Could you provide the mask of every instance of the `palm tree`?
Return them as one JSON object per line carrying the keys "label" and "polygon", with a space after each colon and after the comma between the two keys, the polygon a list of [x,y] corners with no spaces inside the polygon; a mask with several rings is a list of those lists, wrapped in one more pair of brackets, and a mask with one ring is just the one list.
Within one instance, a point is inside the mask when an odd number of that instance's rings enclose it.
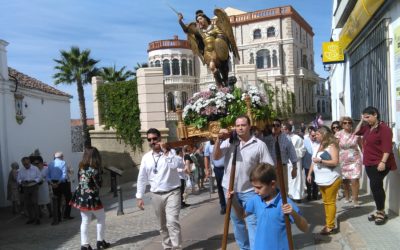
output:
{"label": "palm tree", "polygon": [[91,83],[91,77],[96,74],[97,68],[96,70],[95,65],[100,61],[95,60],[90,57],[90,50],[86,49],[82,51],[80,51],[79,47],[72,46],[70,51],[60,50],[60,59],[53,59],[57,64],[55,68],[57,72],[53,76],[56,85],[61,83],[70,84],[76,83],[79,103],[80,111],[83,133],[84,145],[89,146],[91,145],[90,141],[90,137],[87,124],[87,120],[86,109],[83,85]]}
{"label": "palm tree", "polygon": [[133,72],[129,70],[125,71],[126,67],[127,66],[123,66],[120,70],[117,70],[115,65],[115,63],[113,67],[104,67],[100,70],[99,75],[103,78],[105,82],[115,82],[131,80],[130,79],[133,75],[134,77],[134,72]]}

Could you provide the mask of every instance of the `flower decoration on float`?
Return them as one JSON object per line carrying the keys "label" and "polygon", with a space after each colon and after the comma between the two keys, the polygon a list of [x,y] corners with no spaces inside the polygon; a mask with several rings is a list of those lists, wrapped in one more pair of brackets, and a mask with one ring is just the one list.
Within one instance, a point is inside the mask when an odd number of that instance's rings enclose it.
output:
{"label": "flower decoration on float", "polygon": [[184,121],[186,125],[192,125],[200,129],[206,127],[209,122],[214,121],[219,121],[222,127],[227,127],[233,125],[236,118],[238,116],[246,113],[247,109],[246,108],[245,97],[248,95],[251,101],[251,111],[254,119],[257,120],[267,119],[268,115],[268,102],[266,96],[254,86],[249,86],[247,91],[243,91],[242,89],[234,87],[232,91],[228,87],[219,88],[214,84],[208,85],[208,90],[196,93],[189,100],[183,111]]}

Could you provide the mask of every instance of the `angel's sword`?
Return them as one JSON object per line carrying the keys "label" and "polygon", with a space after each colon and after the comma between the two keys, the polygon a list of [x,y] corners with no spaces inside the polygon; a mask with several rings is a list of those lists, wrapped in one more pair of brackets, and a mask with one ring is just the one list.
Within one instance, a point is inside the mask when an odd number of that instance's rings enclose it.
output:
{"label": "angel's sword", "polygon": [[179,13],[176,9],[166,2],[165,3],[172,11],[178,15],[179,15]]}

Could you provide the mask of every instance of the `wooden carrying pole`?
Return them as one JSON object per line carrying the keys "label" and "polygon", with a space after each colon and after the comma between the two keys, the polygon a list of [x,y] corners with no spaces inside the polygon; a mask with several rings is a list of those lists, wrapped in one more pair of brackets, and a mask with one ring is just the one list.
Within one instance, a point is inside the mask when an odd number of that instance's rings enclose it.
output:
{"label": "wooden carrying pole", "polygon": [[[283,167],[280,149],[278,138],[277,136],[275,145],[276,157],[276,164],[277,164],[276,168],[279,181],[280,191],[282,199],[282,204],[286,204],[287,202],[287,196],[284,179],[283,172]],[[290,221],[289,214],[285,214],[285,223],[286,229],[289,248],[291,250],[295,249],[294,248]]]}
{"label": "wooden carrying pole", "polygon": [[[232,203],[232,198],[231,196],[228,200],[227,198],[226,211],[224,221],[224,231],[222,240],[222,244],[221,248],[222,250],[226,250],[227,248],[227,241],[229,230],[229,226],[230,218]],[[229,188],[228,192],[229,192],[233,191],[235,178],[236,166],[237,145],[235,145],[235,149],[233,155],[232,164],[230,173]]]}

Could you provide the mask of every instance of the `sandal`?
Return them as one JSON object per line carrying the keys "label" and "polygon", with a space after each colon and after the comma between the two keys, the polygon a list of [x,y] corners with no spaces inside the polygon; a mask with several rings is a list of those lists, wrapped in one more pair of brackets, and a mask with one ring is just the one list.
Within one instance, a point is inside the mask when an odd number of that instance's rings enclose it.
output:
{"label": "sandal", "polygon": [[336,229],[334,228],[330,228],[326,226],[320,231],[321,236],[322,235],[329,235],[337,233]]}
{"label": "sandal", "polygon": [[377,211],[376,213],[370,214],[368,217],[368,221],[375,221]]}
{"label": "sandal", "polygon": [[375,215],[375,224],[377,225],[381,225],[385,224],[388,218],[386,214],[385,213],[381,211],[377,211]]}

